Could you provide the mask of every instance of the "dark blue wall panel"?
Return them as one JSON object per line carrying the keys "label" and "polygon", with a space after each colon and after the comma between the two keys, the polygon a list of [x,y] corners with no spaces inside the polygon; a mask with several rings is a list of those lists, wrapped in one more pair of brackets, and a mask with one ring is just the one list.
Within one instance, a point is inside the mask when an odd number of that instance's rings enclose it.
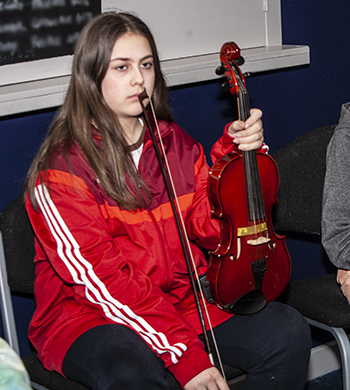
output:
{"label": "dark blue wall panel", "polygon": [[29,115],[7,118],[0,120],[0,134],[1,138],[0,149],[0,181],[1,185],[0,200],[0,211],[13,199],[22,193],[26,173],[46,133],[55,113],[55,110],[51,111]]}

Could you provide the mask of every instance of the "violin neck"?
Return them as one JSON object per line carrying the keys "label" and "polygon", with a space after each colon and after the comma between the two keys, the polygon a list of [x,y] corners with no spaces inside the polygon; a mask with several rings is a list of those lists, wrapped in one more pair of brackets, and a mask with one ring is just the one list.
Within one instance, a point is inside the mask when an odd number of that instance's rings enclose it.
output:
{"label": "violin neck", "polygon": [[[247,196],[249,219],[251,221],[260,220],[265,218],[265,210],[262,193],[259,171],[255,149],[248,151],[244,151],[243,154],[245,173]],[[238,101],[239,119],[244,121],[250,117],[250,107],[249,98],[247,90],[244,88],[239,91]]]}
{"label": "violin neck", "polygon": [[250,114],[250,104],[248,92],[244,87],[242,90],[241,88],[237,97],[238,111],[239,119],[243,121],[245,121],[249,118]]}

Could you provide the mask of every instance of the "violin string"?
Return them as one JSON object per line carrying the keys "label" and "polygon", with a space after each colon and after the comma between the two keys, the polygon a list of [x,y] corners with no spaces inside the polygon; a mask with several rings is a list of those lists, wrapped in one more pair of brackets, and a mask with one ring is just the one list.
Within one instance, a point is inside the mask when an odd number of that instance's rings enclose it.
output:
{"label": "violin string", "polygon": [[[178,199],[175,187],[166,155],[164,146],[158,125],[157,121],[155,120],[155,125],[159,139],[164,161],[167,168],[169,179],[174,196],[174,202],[175,202],[181,225],[183,231],[186,244],[191,260],[194,273],[197,281],[199,278],[189,241],[185,226]],[[226,378],[218,347],[214,333],[207,307],[205,298],[201,283],[198,283],[198,287],[209,328],[216,353],[217,355],[218,361],[222,375],[226,382]],[[148,92],[145,88],[149,100],[153,118],[156,118],[155,112],[152,100],[148,94]],[[214,365],[214,361],[212,356],[209,356],[212,364]]]}
{"label": "violin string", "polygon": [[[249,152],[250,158],[250,163],[249,165],[251,169],[252,174],[252,187],[254,191],[255,196],[254,198],[256,203],[255,207],[256,213],[256,219],[265,219],[265,215],[264,204],[262,194],[258,162],[256,153],[255,149]],[[245,104],[245,118],[248,118],[250,109],[248,92],[244,89],[245,94],[243,95]]]}
{"label": "violin string", "polygon": [[[267,230],[261,228],[261,223],[266,222],[265,210],[262,193],[257,156],[255,149],[245,153],[246,156],[248,156],[249,177],[251,181],[251,187],[252,192],[250,195],[253,200],[253,215],[255,235],[256,239],[260,237],[266,236]],[[248,92],[244,88],[244,93],[242,94],[244,111],[244,119],[248,118],[250,109]],[[263,259],[266,247],[265,245],[256,245],[256,258]]]}
{"label": "violin string", "polygon": [[[255,193],[256,193],[254,173],[253,160],[250,151],[243,152],[243,157],[245,160],[246,178],[247,192],[248,208],[248,212],[251,216],[254,226],[255,238],[257,237],[257,233],[256,222],[258,215],[258,210],[256,202],[256,198]],[[243,83],[240,78],[236,78],[238,79],[239,89],[238,99],[239,103],[240,119],[244,121],[248,118],[249,114],[249,98]]]}
{"label": "violin string", "polygon": [[[258,168],[256,163],[256,156],[255,151],[246,151],[242,153],[245,160],[245,164],[247,188],[248,212],[251,216],[253,223],[255,240],[260,236],[260,229],[257,228],[257,220],[261,218],[262,214],[261,206],[259,200],[259,194],[258,192],[260,187],[258,184],[259,177],[257,171]],[[240,103],[240,119],[244,121],[249,117],[250,111],[250,105],[248,93],[238,71],[235,72],[239,87],[238,100]],[[263,248],[259,245],[255,245],[255,259],[261,259]]]}

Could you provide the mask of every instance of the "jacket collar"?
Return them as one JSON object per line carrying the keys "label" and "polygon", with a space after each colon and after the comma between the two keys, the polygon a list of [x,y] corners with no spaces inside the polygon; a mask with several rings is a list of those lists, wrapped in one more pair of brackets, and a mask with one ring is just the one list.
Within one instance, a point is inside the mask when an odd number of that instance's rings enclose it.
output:
{"label": "jacket collar", "polygon": [[[173,127],[171,123],[168,123],[162,120],[163,121],[158,121],[158,126],[159,130],[162,140],[168,136],[173,132]],[[147,129],[145,134],[144,141],[144,150],[152,145],[152,140],[149,131],[149,129]],[[158,142],[159,140],[159,136],[157,130],[158,129],[153,129],[155,136],[156,141]]]}
{"label": "jacket collar", "polygon": [[[172,124],[165,122],[167,121],[160,120],[162,121],[158,121],[158,126],[161,137],[163,139],[169,135],[173,130],[173,128]],[[152,144],[152,140],[148,130],[146,123],[145,125],[146,129],[144,137],[144,148],[148,148]],[[99,132],[93,124],[91,124],[91,130],[94,138],[97,140],[101,141],[101,137]],[[155,138],[158,143],[159,139],[158,133],[156,129],[154,129]],[[153,123],[152,120],[151,123]]]}

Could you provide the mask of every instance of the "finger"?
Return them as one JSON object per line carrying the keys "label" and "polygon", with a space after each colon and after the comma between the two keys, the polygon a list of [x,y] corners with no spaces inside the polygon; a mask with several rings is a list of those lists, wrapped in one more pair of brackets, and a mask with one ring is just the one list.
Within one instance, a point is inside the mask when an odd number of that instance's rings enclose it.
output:
{"label": "finger", "polygon": [[345,275],[347,274],[347,270],[343,269],[338,269],[337,274],[337,282],[340,283],[340,279]]}
{"label": "finger", "polygon": [[349,278],[349,272],[347,271],[344,272],[342,272],[338,273],[337,278],[338,284],[339,282],[342,286],[342,284],[346,283],[346,282]]}
{"label": "finger", "polygon": [[249,136],[254,134],[258,134],[263,133],[263,125],[261,120],[259,120],[247,128],[239,130],[234,131],[232,132],[235,137],[241,138]]}
{"label": "finger", "polygon": [[209,386],[208,389],[212,389],[210,388],[221,390],[229,390],[228,384],[227,383],[221,374],[218,370],[214,370],[216,371],[213,371],[212,376],[213,383],[211,385],[212,387]]}
{"label": "finger", "polygon": [[350,290],[347,285],[342,285],[341,288],[341,290],[345,298],[347,299],[349,305],[350,303]]}
{"label": "finger", "polygon": [[343,294],[348,300],[349,302],[350,296],[350,283],[349,272],[346,272],[340,279],[341,286],[341,290]]}
{"label": "finger", "polygon": [[338,282],[342,287],[343,283],[344,285],[347,279],[347,275],[346,274],[342,276],[338,279]]}
{"label": "finger", "polygon": [[246,125],[245,122],[244,122],[240,120],[235,120],[237,121],[232,122],[230,126],[229,127],[228,132],[231,136],[237,132],[244,130]]}
{"label": "finger", "polygon": [[260,149],[263,143],[262,141],[258,141],[256,142],[244,144],[238,144],[238,149],[242,151],[248,151]]}
{"label": "finger", "polygon": [[261,147],[264,141],[263,132],[261,131],[262,132],[254,133],[253,134],[243,137],[238,137],[234,139],[234,142],[239,146],[237,147],[241,150],[250,150],[257,149]]}
{"label": "finger", "polygon": [[221,377],[214,378],[209,382],[207,383],[206,388],[206,389],[211,390],[230,390],[228,385],[221,375],[219,376]]}
{"label": "finger", "polygon": [[221,377],[217,382],[217,388],[220,390],[230,390],[228,385],[226,381]]}
{"label": "finger", "polygon": [[232,131],[233,133],[237,131],[243,130],[248,128],[251,127],[257,123],[261,123],[262,111],[258,109],[251,109],[250,113],[251,113],[250,117],[245,121],[237,120],[232,123],[229,128],[229,132]]}
{"label": "finger", "polygon": [[256,124],[248,129],[242,130],[234,134],[234,138],[241,142],[242,143],[248,143],[250,142],[248,141],[261,139],[263,136],[263,130],[262,123],[256,123]]}
{"label": "finger", "polygon": [[189,381],[184,387],[185,390],[230,390],[226,382],[220,373],[214,366],[203,371]]}
{"label": "finger", "polygon": [[255,122],[259,121],[262,117],[262,111],[259,109],[254,108],[250,110],[250,116],[245,122],[245,128],[249,128],[248,127],[253,125]]}

